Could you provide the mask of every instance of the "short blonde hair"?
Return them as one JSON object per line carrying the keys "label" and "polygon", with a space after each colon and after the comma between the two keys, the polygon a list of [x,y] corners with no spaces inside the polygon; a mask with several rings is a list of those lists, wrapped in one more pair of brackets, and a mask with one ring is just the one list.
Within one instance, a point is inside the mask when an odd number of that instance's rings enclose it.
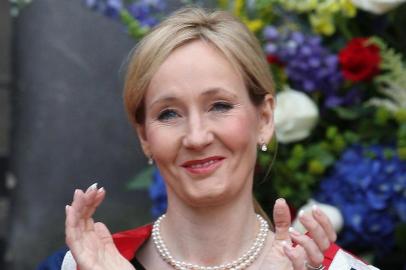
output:
{"label": "short blonde hair", "polygon": [[152,78],[162,64],[173,50],[189,42],[200,39],[208,42],[221,51],[230,62],[242,75],[252,102],[257,106],[263,101],[265,94],[274,94],[274,83],[263,51],[257,39],[243,23],[227,12],[223,11],[209,12],[201,8],[184,8],[174,13],[161,23],[139,42],[132,55],[128,67],[124,89],[124,102],[130,121],[134,125],[144,123],[145,117],[144,97]]}

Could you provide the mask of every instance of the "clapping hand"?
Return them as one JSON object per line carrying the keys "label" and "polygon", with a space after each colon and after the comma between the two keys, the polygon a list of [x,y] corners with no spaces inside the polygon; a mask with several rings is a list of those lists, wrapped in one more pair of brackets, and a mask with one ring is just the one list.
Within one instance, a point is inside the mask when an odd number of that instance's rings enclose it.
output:
{"label": "clapping hand", "polygon": [[66,206],[66,219],[65,226],[66,242],[80,270],[135,270],[133,266],[121,255],[114,244],[111,233],[103,223],[99,222],[95,223],[92,217],[96,209],[104,199],[105,195],[105,191],[103,188],[97,189],[97,184],[94,184],[84,192],[79,189],[75,191],[72,204]]}
{"label": "clapping hand", "polygon": [[[299,213],[299,219],[309,233],[302,234],[291,228],[291,218],[289,209],[284,199],[278,199],[275,203],[273,215],[275,226],[275,237],[271,251],[267,259],[268,263],[269,269],[289,269],[300,270],[325,269],[322,265],[324,257],[324,253],[336,239],[336,234],[328,218],[317,206],[313,208],[312,213]],[[296,244],[292,246],[292,242]]]}

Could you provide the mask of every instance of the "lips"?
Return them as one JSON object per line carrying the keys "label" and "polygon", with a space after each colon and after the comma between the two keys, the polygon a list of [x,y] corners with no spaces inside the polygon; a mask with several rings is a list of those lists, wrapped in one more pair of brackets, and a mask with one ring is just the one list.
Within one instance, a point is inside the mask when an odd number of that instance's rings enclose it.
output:
{"label": "lips", "polygon": [[219,167],[224,159],[224,157],[218,156],[214,156],[203,159],[195,160],[190,160],[182,164],[181,166],[186,169],[189,173],[196,174],[207,174],[211,173]]}

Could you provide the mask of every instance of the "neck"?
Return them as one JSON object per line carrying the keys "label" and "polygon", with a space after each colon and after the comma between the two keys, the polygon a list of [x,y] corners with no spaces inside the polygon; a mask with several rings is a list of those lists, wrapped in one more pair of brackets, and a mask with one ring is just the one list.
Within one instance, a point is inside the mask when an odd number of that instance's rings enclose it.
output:
{"label": "neck", "polygon": [[236,201],[210,207],[189,207],[182,203],[182,206],[172,207],[170,200],[167,214],[161,225],[161,232],[162,236],[173,256],[180,260],[202,265],[217,265],[232,261],[249,249],[253,242],[259,230],[259,225],[254,210],[251,192],[244,199],[240,199]]}

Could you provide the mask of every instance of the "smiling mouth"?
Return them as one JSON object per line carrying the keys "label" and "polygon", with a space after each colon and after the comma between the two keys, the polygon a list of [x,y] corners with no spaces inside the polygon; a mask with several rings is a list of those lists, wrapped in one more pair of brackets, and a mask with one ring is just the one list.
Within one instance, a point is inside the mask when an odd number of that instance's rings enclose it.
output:
{"label": "smiling mouth", "polygon": [[186,171],[192,174],[196,174],[200,175],[205,174],[209,174],[213,172],[221,165],[223,160],[224,160],[224,157],[213,156],[205,159],[199,160],[191,160],[184,163],[181,166],[186,169]]}

